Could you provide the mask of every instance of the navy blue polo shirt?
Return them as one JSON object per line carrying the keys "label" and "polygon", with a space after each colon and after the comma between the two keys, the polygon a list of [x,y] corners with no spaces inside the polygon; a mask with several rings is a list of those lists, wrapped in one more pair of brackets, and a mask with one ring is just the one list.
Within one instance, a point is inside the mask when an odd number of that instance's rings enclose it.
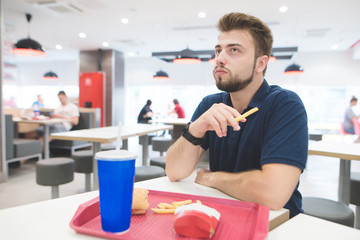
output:
{"label": "navy blue polo shirt", "polygon": [[[274,163],[280,163],[295,166],[303,170],[307,161],[308,147],[308,138],[307,115],[303,103],[296,93],[274,85],[270,86],[265,79],[263,83],[254,96],[245,112],[255,107],[259,107],[259,111],[247,117],[247,121],[244,123],[240,122],[241,131],[234,131],[232,127],[228,126],[226,137],[219,138],[214,131],[206,131],[204,142],[200,146],[206,150],[209,149],[210,165],[210,170],[215,171],[238,172],[259,169],[265,164]],[[232,107],[230,94],[226,92],[222,92],[217,94],[209,95],[203,99],[193,114],[192,121],[194,121],[215,103],[223,103]],[[291,197],[284,207],[290,210],[290,218],[303,211],[302,208],[302,197],[298,189],[298,184]]]}

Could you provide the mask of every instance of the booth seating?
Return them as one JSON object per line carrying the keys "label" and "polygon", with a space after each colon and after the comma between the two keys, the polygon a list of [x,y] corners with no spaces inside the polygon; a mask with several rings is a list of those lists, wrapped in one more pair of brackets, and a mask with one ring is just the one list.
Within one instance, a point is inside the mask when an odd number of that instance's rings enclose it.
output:
{"label": "booth seating", "polygon": [[91,190],[91,174],[93,171],[93,155],[92,150],[80,150],[78,151],[77,151],[72,154],[72,158],[74,161],[74,171],[80,173],[85,173],[85,190],[86,192]]}
{"label": "booth seating", "polygon": [[36,165],[36,180],[37,184],[45,186],[51,186],[51,196],[53,199],[59,197],[59,185],[67,183],[73,181],[74,175],[74,160],[70,158],[51,158],[40,161],[38,161]]}
{"label": "booth seating", "polygon": [[[71,155],[72,154],[78,149],[86,148],[87,147],[91,147],[92,145],[91,143],[84,141],[79,141],[59,140],[54,140],[50,142],[50,150],[55,150],[53,151],[60,150],[71,151]],[[80,112],[78,125],[74,126],[73,127],[70,131],[73,130],[88,129],[93,127],[93,113],[91,112]]]}
{"label": "booth seating", "polygon": [[354,214],[352,210],[347,206],[343,203],[335,201],[329,199],[314,197],[303,197],[302,201],[304,213],[305,214],[316,217],[333,222],[351,227],[355,226],[354,225]]}
{"label": "booth seating", "polygon": [[355,228],[360,229],[360,172],[353,172],[351,173],[350,186],[350,204],[352,204],[356,205],[355,214]]}
{"label": "booth seating", "polygon": [[[5,140],[6,162],[9,163],[19,162],[23,160],[34,158],[42,159],[42,144],[40,140],[28,139],[18,138],[14,138],[15,132],[14,127],[14,123],[12,119],[12,115],[5,114]],[[8,174],[7,164],[5,164],[6,172],[5,170],[7,176]]]}
{"label": "booth seating", "polygon": [[135,168],[135,182],[147,180],[151,179],[165,176],[165,172],[164,169],[158,166],[139,166]]}
{"label": "booth seating", "polygon": [[171,146],[172,142],[172,139],[170,138],[163,137],[159,136],[161,137],[153,137],[152,140],[152,147],[153,151],[158,151],[160,152],[160,156],[163,156],[163,153],[167,151],[167,149]]}

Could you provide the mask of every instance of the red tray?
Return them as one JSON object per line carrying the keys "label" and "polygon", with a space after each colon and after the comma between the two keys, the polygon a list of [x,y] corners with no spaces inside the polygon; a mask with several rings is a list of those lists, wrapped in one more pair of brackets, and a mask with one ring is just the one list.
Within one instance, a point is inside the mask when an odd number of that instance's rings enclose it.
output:
{"label": "red tray", "polygon": [[194,238],[181,237],[174,230],[174,214],[157,214],[151,211],[150,208],[157,208],[157,204],[161,202],[170,203],[174,201],[178,201],[190,199],[194,201],[199,200],[205,205],[216,209],[221,215],[218,225],[214,234],[211,239],[223,239],[262,240],[266,238],[268,232],[269,212],[269,208],[255,203],[217,198],[192,195],[149,190],[148,200],[150,204],[149,208],[145,214],[132,216],[130,230],[123,234],[119,235],[103,231],[101,227],[100,211],[99,206],[99,197],[95,198],[85,203],[80,205],[70,223],[70,227],[79,233],[110,239],[134,240],[151,239],[162,239],[166,240],[177,239],[185,239],[189,240]]}

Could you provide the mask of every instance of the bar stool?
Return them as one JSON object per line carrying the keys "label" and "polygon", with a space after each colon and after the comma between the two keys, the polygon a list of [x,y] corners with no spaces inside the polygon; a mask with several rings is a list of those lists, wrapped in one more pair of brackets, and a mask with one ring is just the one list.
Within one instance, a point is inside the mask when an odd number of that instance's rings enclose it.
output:
{"label": "bar stool", "polygon": [[163,153],[167,151],[167,149],[171,146],[172,142],[172,140],[171,138],[159,137],[153,137],[152,140],[152,147],[153,151],[158,151],[160,152],[160,156],[163,156]]}
{"label": "bar stool", "polygon": [[74,160],[70,158],[62,158],[51,158],[42,160],[37,162],[36,167],[36,180],[37,184],[45,186],[51,186],[51,196],[53,199],[59,197],[59,185],[67,183],[73,181],[74,175]]}
{"label": "bar stool", "polygon": [[135,182],[142,181],[155,178],[161,177],[165,176],[165,172],[164,169],[158,166],[139,166],[135,168]]}
{"label": "bar stool", "polygon": [[93,171],[93,155],[92,150],[79,150],[81,151],[77,151],[72,154],[72,157],[75,163],[74,167],[74,171],[78,173],[85,173],[85,190],[86,192],[91,190],[91,174]]}
{"label": "bar stool", "polygon": [[164,169],[165,169],[166,163],[166,158],[165,156],[161,156],[159,157],[155,157],[150,159],[150,165],[153,166],[158,166]]}
{"label": "bar stool", "polygon": [[353,172],[351,173],[350,186],[350,204],[352,204],[356,205],[355,214],[355,228],[360,229],[360,172]]}
{"label": "bar stool", "polygon": [[303,205],[304,214],[316,217],[333,222],[352,227],[354,226],[354,213],[349,207],[342,203],[328,199],[315,197],[304,197],[302,201]]}

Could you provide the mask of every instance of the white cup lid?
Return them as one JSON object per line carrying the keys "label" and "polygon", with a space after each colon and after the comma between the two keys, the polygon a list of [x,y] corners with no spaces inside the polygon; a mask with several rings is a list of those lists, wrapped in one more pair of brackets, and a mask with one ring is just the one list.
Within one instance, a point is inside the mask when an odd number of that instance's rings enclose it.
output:
{"label": "white cup lid", "polygon": [[136,159],[137,155],[137,154],[130,152],[126,150],[111,150],[107,151],[96,152],[95,157],[97,159],[109,160],[116,159],[123,160]]}

